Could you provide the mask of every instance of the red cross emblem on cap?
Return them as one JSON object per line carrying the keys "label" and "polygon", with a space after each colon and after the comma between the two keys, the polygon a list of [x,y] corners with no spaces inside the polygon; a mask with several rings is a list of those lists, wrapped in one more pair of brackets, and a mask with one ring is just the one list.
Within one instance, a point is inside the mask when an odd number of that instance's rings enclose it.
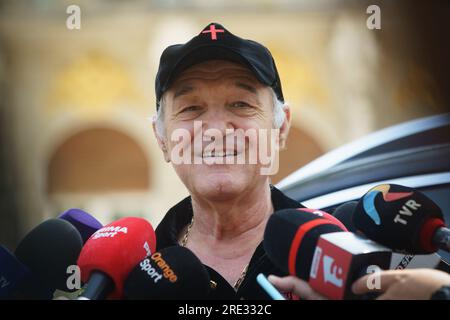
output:
{"label": "red cross emblem on cap", "polygon": [[204,33],[210,33],[211,35],[211,40],[217,40],[217,33],[222,33],[225,31],[222,29],[216,29],[214,24],[211,24],[209,30],[205,30],[201,32]]}

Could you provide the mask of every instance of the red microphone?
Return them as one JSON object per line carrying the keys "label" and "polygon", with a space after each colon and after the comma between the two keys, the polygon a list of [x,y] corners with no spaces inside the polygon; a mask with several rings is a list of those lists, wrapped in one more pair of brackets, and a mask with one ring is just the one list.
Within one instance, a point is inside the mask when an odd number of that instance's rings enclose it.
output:
{"label": "red microphone", "polygon": [[145,258],[155,252],[156,246],[156,238],[154,230],[151,224],[146,220],[142,218],[132,217],[127,217],[118,220],[96,231],[88,240],[85,244],[81,252],[77,263],[81,270],[81,280],[86,284],[84,292],[79,299],[88,300],[100,300],[106,298],[119,299],[123,297],[123,285],[128,275],[136,265]]}

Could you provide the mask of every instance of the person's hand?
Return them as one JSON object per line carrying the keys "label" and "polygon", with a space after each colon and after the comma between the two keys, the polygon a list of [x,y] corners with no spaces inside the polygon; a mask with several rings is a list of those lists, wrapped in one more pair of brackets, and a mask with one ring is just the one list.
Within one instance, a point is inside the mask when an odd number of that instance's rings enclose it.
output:
{"label": "person's hand", "polygon": [[296,277],[292,276],[280,277],[273,275],[269,275],[268,279],[280,292],[285,293],[291,293],[297,296],[302,299],[311,300],[322,300],[326,298],[316,292],[311,288],[307,282]]}
{"label": "person's hand", "polygon": [[368,277],[373,277],[375,274],[367,275],[355,281],[352,287],[352,291],[356,294],[362,294],[370,292],[379,292],[383,293],[376,299],[381,300],[425,300],[430,299],[433,293],[445,285],[450,285],[450,275],[444,272],[432,269],[409,269],[407,270],[391,270],[381,271],[376,275],[380,275],[380,288],[373,289],[369,289],[367,283]]}

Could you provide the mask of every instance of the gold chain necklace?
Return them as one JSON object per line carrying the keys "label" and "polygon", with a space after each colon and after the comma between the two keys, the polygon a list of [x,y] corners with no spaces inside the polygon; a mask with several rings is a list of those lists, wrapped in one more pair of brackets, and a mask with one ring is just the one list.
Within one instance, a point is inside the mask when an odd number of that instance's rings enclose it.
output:
{"label": "gold chain necklace", "polygon": [[[242,271],[240,276],[234,284],[233,287],[234,288],[236,292],[237,291],[242,283],[247,273],[249,262]],[[186,246],[190,232],[191,229],[194,221],[194,216],[193,216],[188,226],[185,234],[183,238],[180,243],[180,244],[182,247],[186,247]]]}

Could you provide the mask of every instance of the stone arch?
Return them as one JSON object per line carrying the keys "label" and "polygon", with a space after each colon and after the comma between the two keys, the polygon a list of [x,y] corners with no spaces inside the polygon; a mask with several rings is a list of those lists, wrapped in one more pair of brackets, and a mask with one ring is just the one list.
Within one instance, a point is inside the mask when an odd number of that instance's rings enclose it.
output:
{"label": "stone arch", "polygon": [[58,146],[52,154],[48,163],[47,190],[48,194],[63,193],[98,193],[149,190],[151,186],[150,175],[150,164],[145,153],[135,140],[126,134],[117,130],[108,128],[90,128],[77,133],[71,136]]}

